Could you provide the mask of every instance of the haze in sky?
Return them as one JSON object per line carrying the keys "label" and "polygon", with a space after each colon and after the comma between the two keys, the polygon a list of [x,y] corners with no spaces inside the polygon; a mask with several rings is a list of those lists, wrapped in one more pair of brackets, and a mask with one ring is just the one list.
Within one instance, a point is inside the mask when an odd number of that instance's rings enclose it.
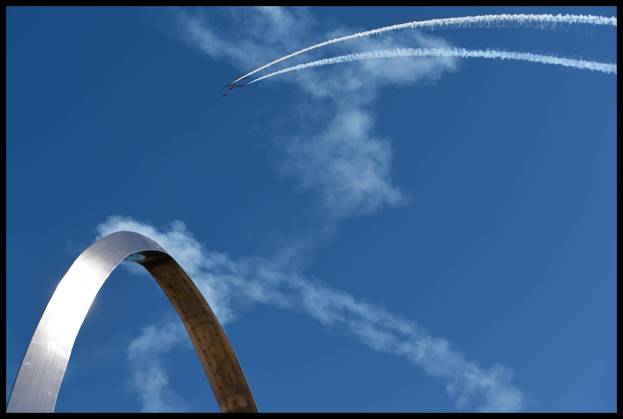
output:
{"label": "haze in sky", "polygon": [[[198,285],[223,324],[261,411],[615,411],[616,402],[616,273],[616,27],[581,24],[472,26],[400,30],[331,44],[281,62],[252,77],[324,58],[401,49],[507,51],[611,65],[606,72],[533,62],[442,55],[361,60],[292,71],[223,94],[225,84],[280,57],[322,41],[370,29],[417,20],[504,13],[553,13],[616,16],[615,7],[417,7],[71,8],[15,7],[7,9],[7,397],[28,343],[53,290],[74,259],[96,239],[117,230],[132,230],[148,235],[174,256]],[[97,298],[78,337],[58,399],[56,411],[217,411],[213,394],[179,319],[152,277],[130,264],[114,272]]]}

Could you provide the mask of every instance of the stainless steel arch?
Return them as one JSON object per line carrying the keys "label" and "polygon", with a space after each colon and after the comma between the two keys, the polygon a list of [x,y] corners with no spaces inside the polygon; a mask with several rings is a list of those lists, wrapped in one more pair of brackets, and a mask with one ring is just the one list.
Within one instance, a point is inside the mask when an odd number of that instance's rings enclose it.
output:
{"label": "stainless steel arch", "polygon": [[98,240],[85,250],[74,262],[59,283],[48,304],[33,335],[15,380],[7,408],[7,412],[54,412],[57,397],[76,337],[91,305],[100,289],[112,271],[124,260],[136,262],[148,270],[163,290],[181,318],[198,355],[220,408],[224,412],[257,412],[255,402],[234,352],[220,324],[195,284],[174,259],[154,241],[138,233],[122,231],[114,233]]}

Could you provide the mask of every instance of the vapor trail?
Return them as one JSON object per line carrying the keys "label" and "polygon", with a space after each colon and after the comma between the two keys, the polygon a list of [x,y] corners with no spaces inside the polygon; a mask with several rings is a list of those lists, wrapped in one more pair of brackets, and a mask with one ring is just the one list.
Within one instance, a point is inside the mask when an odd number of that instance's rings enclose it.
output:
{"label": "vapor trail", "polygon": [[581,24],[598,25],[617,26],[617,18],[591,15],[555,14],[499,14],[495,15],[484,15],[414,21],[379,28],[336,38],[321,42],[294,52],[255,69],[233,81],[235,83],[273,65],[293,57],[328,45],[345,41],[403,29],[425,29],[444,28],[454,26],[463,27],[496,24],[516,24],[523,25],[536,23],[541,24]]}
{"label": "vapor trail", "polygon": [[410,57],[445,57],[478,58],[509,60],[514,60],[562,66],[585,70],[597,71],[616,74],[617,70],[616,64],[582,60],[560,57],[543,55],[526,52],[518,52],[498,50],[469,50],[461,48],[395,48],[397,49],[379,50],[350,54],[322,59],[289,67],[265,75],[255,79],[247,84],[250,84],[285,73],[321,66],[357,61],[387,58]]}

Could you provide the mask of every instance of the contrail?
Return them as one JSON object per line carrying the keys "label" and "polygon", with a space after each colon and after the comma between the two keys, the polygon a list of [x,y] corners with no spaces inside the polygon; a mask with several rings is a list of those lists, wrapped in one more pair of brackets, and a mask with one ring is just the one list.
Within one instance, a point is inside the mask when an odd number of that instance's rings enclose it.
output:
{"label": "contrail", "polygon": [[529,24],[533,23],[548,24],[581,24],[598,25],[617,26],[617,18],[591,15],[555,14],[499,14],[495,15],[484,15],[414,21],[379,28],[336,38],[313,45],[294,52],[255,69],[230,83],[235,83],[273,65],[293,57],[328,45],[345,41],[403,29],[444,28],[454,26],[463,27],[496,24]]}
{"label": "contrail", "polygon": [[609,74],[616,74],[617,70],[616,64],[582,60],[523,52],[518,52],[498,50],[469,50],[462,48],[395,48],[397,49],[379,50],[343,55],[314,61],[293,66],[261,76],[247,83],[251,84],[282,74],[314,67],[364,60],[405,57],[445,57],[478,58],[509,60],[514,60],[562,66],[585,70],[598,71]]}

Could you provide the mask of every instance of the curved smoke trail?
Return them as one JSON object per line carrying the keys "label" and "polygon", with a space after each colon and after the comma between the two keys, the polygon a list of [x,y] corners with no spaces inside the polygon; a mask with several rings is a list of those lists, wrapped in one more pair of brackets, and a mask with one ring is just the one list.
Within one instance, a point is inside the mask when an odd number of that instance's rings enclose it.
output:
{"label": "curved smoke trail", "polygon": [[609,74],[616,74],[617,70],[616,64],[582,60],[523,52],[518,52],[498,50],[469,50],[462,48],[397,48],[386,50],[379,50],[343,55],[314,61],[293,66],[261,76],[248,83],[250,84],[285,73],[302,70],[308,68],[357,61],[387,58],[410,57],[444,57],[477,58],[509,60],[513,60],[562,66],[585,70],[597,71]]}
{"label": "curved smoke trail", "polygon": [[257,68],[233,81],[235,83],[273,65],[293,57],[328,45],[345,41],[403,29],[425,29],[444,28],[452,26],[464,27],[494,24],[517,24],[521,25],[538,23],[543,24],[581,24],[598,25],[617,26],[617,18],[591,15],[555,14],[497,14],[435,19],[419,21],[415,21],[383,27],[336,38],[312,45],[277,59],[269,63]]}

